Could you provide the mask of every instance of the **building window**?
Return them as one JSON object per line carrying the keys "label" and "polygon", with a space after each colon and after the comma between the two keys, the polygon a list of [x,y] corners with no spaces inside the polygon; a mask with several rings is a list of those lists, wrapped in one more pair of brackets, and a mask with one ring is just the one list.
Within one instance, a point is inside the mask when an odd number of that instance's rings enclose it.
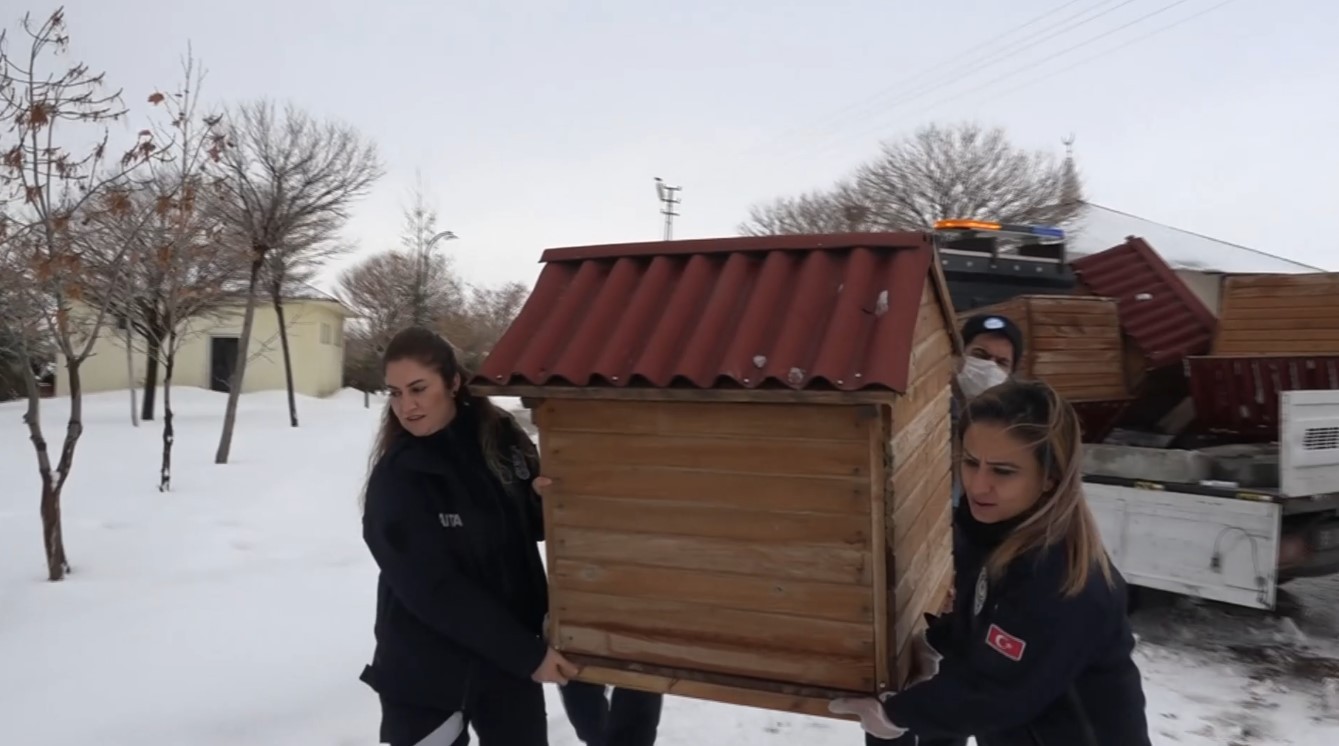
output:
{"label": "building window", "polygon": [[342,325],[335,327],[335,345],[338,347],[343,347],[343,332]]}
{"label": "building window", "polygon": [[331,326],[326,323],[321,323],[320,340],[321,344],[332,344],[332,333]]}

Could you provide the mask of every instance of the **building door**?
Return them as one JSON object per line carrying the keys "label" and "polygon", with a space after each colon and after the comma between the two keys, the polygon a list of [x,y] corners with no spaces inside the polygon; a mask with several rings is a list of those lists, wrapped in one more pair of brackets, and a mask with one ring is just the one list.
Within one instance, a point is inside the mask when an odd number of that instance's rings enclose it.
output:
{"label": "building door", "polygon": [[210,391],[229,392],[229,381],[237,362],[239,351],[239,339],[235,337],[210,337]]}

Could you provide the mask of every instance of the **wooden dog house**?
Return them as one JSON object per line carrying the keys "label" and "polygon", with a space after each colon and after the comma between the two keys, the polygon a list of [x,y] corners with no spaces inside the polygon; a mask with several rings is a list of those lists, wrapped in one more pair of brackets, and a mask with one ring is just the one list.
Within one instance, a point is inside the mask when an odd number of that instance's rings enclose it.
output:
{"label": "wooden dog house", "polygon": [[1116,302],[1110,299],[1085,295],[1022,295],[997,304],[960,313],[960,321],[981,314],[993,313],[1007,317],[1019,327],[1024,341],[1024,351],[1017,368],[1017,375],[1044,381],[1071,402],[1096,400],[1105,401],[1127,399],[1128,395],[1123,367],[1123,344]]}
{"label": "wooden dog house", "polygon": [[950,302],[928,233],[898,233],[713,239],[549,250],[536,288],[470,384],[479,394],[520,396],[534,412],[545,473],[555,481],[544,502],[551,600],[550,641],[582,666],[582,680],[826,717],[829,699],[897,689],[909,675],[911,633],[945,600],[951,579],[950,378],[957,345]]}

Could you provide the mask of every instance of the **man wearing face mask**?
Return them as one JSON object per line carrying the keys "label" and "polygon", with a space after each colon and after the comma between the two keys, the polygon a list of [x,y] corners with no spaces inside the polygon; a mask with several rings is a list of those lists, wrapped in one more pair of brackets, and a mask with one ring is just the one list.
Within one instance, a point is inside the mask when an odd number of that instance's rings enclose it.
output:
{"label": "man wearing face mask", "polygon": [[[966,402],[992,387],[1007,381],[1016,370],[1023,352],[1023,338],[1020,328],[1007,317],[996,314],[979,314],[968,319],[960,330],[965,352],[958,364],[954,384],[954,397],[951,403],[953,426],[956,433],[959,412]],[[956,467],[954,467],[952,500],[955,508],[961,497],[962,489]]]}
{"label": "man wearing face mask", "polygon": [[1021,330],[1007,317],[996,314],[982,314],[968,318],[961,331],[964,347],[964,356],[960,363],[957,379],[962,395],[967,399],[974,398],[986,389],[1004,382],[1015,372],[1023,352],[1023,342]]}

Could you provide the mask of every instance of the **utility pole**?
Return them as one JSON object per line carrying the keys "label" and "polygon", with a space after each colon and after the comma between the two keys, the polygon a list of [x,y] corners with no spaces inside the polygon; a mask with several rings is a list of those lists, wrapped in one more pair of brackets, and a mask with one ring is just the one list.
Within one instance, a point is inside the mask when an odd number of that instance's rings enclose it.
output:
{"label": "utility pole", "polygon": [[681,187],[668,185],[660,178],[656,176],[655,180],[658,198],[663,205],[661,212],[665,217],[664,230],[664,241],[672,240],[673,219],[680,214],[675,211],[675,207],[682,201],[676,197]]}
{"label": "utility pole", "polygon": [[1068,137],[1061,139],[1066,149],[1066,156],[1063,165],[1063,178],[1060,205],[1067,207],[1075,207],[1083,201],[1083,193],[1074,158],[1074,145],[1076,138],[1072,132]]}

